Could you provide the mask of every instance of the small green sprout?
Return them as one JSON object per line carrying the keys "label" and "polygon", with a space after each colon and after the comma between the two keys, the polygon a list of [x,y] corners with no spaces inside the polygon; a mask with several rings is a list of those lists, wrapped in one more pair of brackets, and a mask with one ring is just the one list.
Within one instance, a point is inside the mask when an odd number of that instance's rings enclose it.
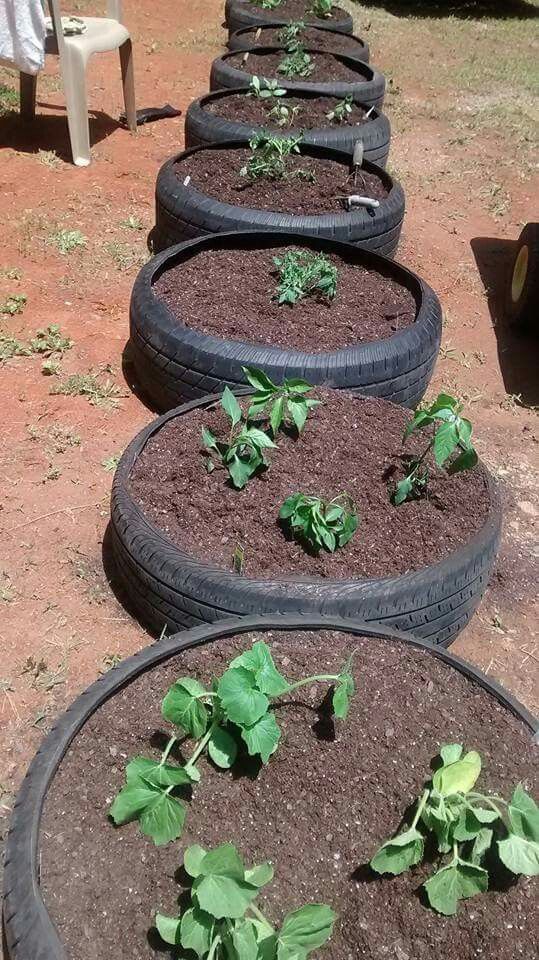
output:
{"label": "small green sprout", "polygon": [[252,153],[246,165],[240,169],[240,176],[253,180],[264,178],[272,180],[282,179],[287,176],[286,160],[292,154],[300,154],[301,137],[292,137],[288,138],[270,137],[264,134],[258,134],[250,140],[249,145]]}
{"label": "small green sprout", "polygon": [[274,79],[260,78],[254,74],[250,82],[247,97],[254,97],[258,99],[269,99],[284,97],[288,91],[279,86],[278,81]]}
{"label": "small green sprout", "polygon": [[87,245],[87,238],[78,230],[69,230],[62,228],[49,236],[47,242],[57,247],[61,255],[67,255],[75,249],[79,247],[83,247]]}
{"label": "small green sprout", "polygon": [[[159,761],[140,756],[129,761],[126,768],[126,783],[112,803],[109,814],[117,825],[138,819],[142,833],[152,838],[156,846],[170,842],[181,836],[187,811],[186,805],[180,794],[200,782],[201,774],[197,764],[205,753],[219,769],[228,769],[233,766],[241,750],[267,764],[279,745],[281,733],[271,702],[284,695],[288,697],[297,689],[322,681],[333,685],[332,706],[335,719],[346,720],[355,687],[352,671],[353,654],[337,674],[322,674],[290,682],[277,669],[269,648],[264,641],[256,641],[252,647],[233,659],[227,669],[206,688],[197,679],[190,677],[179,678],[169,689],[162,702],[162,717],[179,729],[170,738]],[[188,761],[182,767],[168,761],[175,744],[181,739],[183,749],[185,737],[195,740],[194,749]]]}
{"label": "small green sprout", "polygon": [[308,78],[313,72],[315,65],[311,57],[305,50],[302,44],[297,44],[282,59],[277,68],[278,72],[289,79],[300,78]]}
{"label": "small green sprout", "polygon": [[207,472],[212,472],[217,465],[222,466],[227,472],[235,488],[241,490],[260,468],[267,466],[266,450],[277,446],[270,436],[260,429],[243,420],[242,408],[235,396],[227,386],[222,395],[220,404],[230,421],[231,426],[227,441],[221,441],[206,427],[202,427],[202,441],[209,454],[206,464]]}
{"label": "small green sprout", "polygon": [[249,0],[249,2],[254,4],[265,9],[274,9],[280,5],[284,0]]}
{"label": "small green sprout", "polygon": [[297,21],[291,21],[286,24],[278,31],[277,36],[279,44],[290,51],[298,43],[298,39],[305,29],[305,23],[302,19]]}
{"label": "small green sprout", "polygon": [[358,528],[359,521],[352,502],[348,495],[342,494],[328,501],[298,492],[287,498],[283,503],[279,512],[279,518],[287,522],[295,538],[317,553],[322,549],[332,552],[348,543]]}
{"label": "small green sprout", "polygon": [[262,371],[256,368],[242,367],[243,372],[249,384],[255,388],[255,392],[252,397],[248,413],[248,418],[259,419],[269,406],[269,420],[274,438],[282,425],[289,426],[293,423],[298,433],[302,432],[310,410],[319,405],[320,401],[305,396],[313,388],[310,384],[300,378],[292,378],[284,379],[283,384],[277,385]]}
{"label": "small green sprout", "polygon": [[[518,784],[509,802],[496,795],[479,793],[473,790],[481,771],[481,757],[475,750],[464,754],[462,744],[448,744],[441,747],[437,769],[418,800],[412,823],[381,846],[370,862],[371,868],[379,874],[399,875],[423,859],[426,839],[435,843],[440,855],[451,854],[451,859],[425,882],[424,887],[430,906],[442,915],[451,916],[457,912],[459,900],[469,898],[488,889],[489,876],[488,869],[493,857],[498,859],[515,875],[535,876],[539,874],[539,809],[531,796]],[[487,865],[482,865],[488,854]]]}
{"label": "small green sprout", "polygon": [[274,106],[268,113],[268,118],[273,119],[276,124],[281,127],[288,126],[292,126],[297,116],[301,109],[299,105],[290,106],[280,103]]}
{"label": "small green sprout", "polygon": [[33,352],[48,357],[52,354],[57,353],[63,353],[72,348],[74,341],[62,334],[58,324],[52,324],[46,328],[37,330],[35,337],[30,340],[30,345]]}
{"label": "small green sprout", "polygon": [[27,301],[27,296],[24,294],[14,294],[8,296],[2,305],[0,305],[0,314],[8,315],[11,316],[22,313]]}
{"label": "small green sprout", "polygon": [[309,12],[313,13],[317,18],[322,19],[331,18],[332,4],[332,0],[310,0]]}
{"label": "small green sprout", "polygon": [[334,911],[326,904],[310,903],[287,914],[280,929],[275,930],[254,902],[261,889],[272,880],[274,872],[271,864],[267,862],[246,869],[237,848],[228,842],[208,851],[198,845],[189,846],[184,853],[184,870],[192,879],[190,894],[191,902],[180,917],[171,917],[156,913],[156,927],[163,941],[171,946],[192,952],[201,960],[277,960],[307,960],[309,954],[327,942],[331,936],[336,917]]}
{"label": "small green sprout", "polygon": [[353,106],[353,99],[350,94],[343,99],[338,101],[333,108],[326,113],[326,117],[331,122],[335,121],[339,123],[347,122],[352,112]]}
{"label": "small green sprout", "polygon": [[420,497],[425,491],[428,481],[428,469],[422,465],[428,453],[432,450],[436,464],[441,468],[454,453],[458,451],[458,456],[452,460],[448,468],[449,473],[454,473],[474,467],[478,461],[477,454],[471,442],[472,426],[469,420],[459,417],[463,406],[456,399],[442,392],[428,408],[418,408],[404,433],[403,442],[415,431],[438,424],[426,448],[420,456],[411,460],[406,477],[398,483],[392,497],[394,504],[398,505],[413,497]]}
{"label": "small green sprout", "polygon": [[274,258],[274,262],[279,271],[278,303],[294,304],[309,295],[319,294],[331,300],[336,294],[338,271],[336,266],[330,262],[326,256],[309,251],[289,251],[281,258]]}

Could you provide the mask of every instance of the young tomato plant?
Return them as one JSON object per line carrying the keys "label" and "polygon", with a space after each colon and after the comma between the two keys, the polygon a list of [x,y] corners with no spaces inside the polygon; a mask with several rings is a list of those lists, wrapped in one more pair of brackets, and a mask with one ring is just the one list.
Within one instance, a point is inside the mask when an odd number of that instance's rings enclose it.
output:
{"label": "young tomato plant", "polygon": [[254,97],[258,99],[268,99],[279,98],[285,96],[287,91],[279,86],[277,80],[264,78],[260,79],[258,76],[254,75],[251,80],[249,86],[248,97]]}
{"label": "young tomato plant", "polygon": [[279,512],[279,518],[287,522],[297,540],[316,552],[322,549],[332,552],[348,543],[357,529],[359,521],[350,498],[344,494],[338,496],[329,501],[299,492],[287,498],[283,503]]}
{"label": "young tomato plant", "polygon": [[[300,154],[299,145],[302,137],[278,138],[260,134],[251,139],[249,143],[252,153],[246,165],[240,169],[240,176],[253,180],[264,178],[272,180],[282,179],[287,176],[286,160],[292,154]],[[296,171],[296,175],[300,175],[301,171]]]}
{"label": "young tomato plant", "polygon": [[436,464],[442,467],[455,452],[459,454],[449,463],[448,472],[453,473],[472,468],[478,461],[477,454],[471,442],[472,426],[469,420],[460,417],[462,406],[456,399],[447,394],[441,393],[429,407],[416,410],[413,418],[407,426],[404,433],[403,442],[414,432],[433,425],[435,429],[426,447],[421,455],[411,460],[407,475],[397,485],[393,495],[393,504],[398,505],[410,498],[421,496],[428,484],[428,469],[422,465],[427,455],[432,450]]}
{"label": "young tomato plant", "polygon": [[326,113],[326,117],[331,122],[336,121],[334,122],[342,123],[347,122],[352,112],[352,108],[353,100],[352,96],[348,96],[343,99],[338,101],[333,108]]}
{"label": "young tomato plant", "polygon": [[469,898],[488,889],[489,873],[483,863],[486,857],[489,866],[497,856],[509,871],[517,875],[533,876],[539,874],[539,810],[532,797],[518,784],[509,802],[498,796],[476,792],[474,788],[481,771],[481,757],[475,750],[464,754],[461,744],[448,744],[441,748],[437,769],[418,800],[411,824],[381,846],[369,864],[376,872],[397,875],[420,862],[424,857],[425,839],[432,840],[441,855],[451,854],[451,859],[423,884],[430,906],[440,913],[450,916],[456,914],[459,900]]}
{"label": "young tomato plant", "polygon": [[305,28],[305,22],[301,20],[296,21],[290,21],[283,26],[278,32],[277,37],[279,44],[289,50],[293,49],[298,42]]}
{"label": "young tomato plant", "polygon": [[268,113],[268,118],[273,120],[279,126],[292,126],[300,110],[300,105],[288,106],[282,103],[277,103]]}
{"label": "young tomato plant", "polygon": [[302,44],[294,43],[277,67],[278,72],[289,79],[298,78],[307,78],[312,74],[315,65],[311,57],[305,50]]}
{"label": "young tomato plant", "polygon": [[[181,731],[172,735],[159,761],[139,756],[129,762],[126,769],[126,783],[111,805],[110,814],[116,824],[138,819],[142,833],[150,837],[159,845],[175,840],[182,833],[187,807],[177,791],[197,783],[202,776],[196,764],[206,752],[217,767],[224,769],[232,767],[241,749],[266,764],[279,745],[281,733],[271,702],[303,686],[319,682],[328,682],[334,686],[332,703],[335,717],[344,720],[348,713],[350,701],[355,691],[351,656],[339,673],[318,675],[296,681],[289,681],[277,670],[268,646],[261,640],[232,661],[220,678],[213,680],[209,690],[193,677],[181,678],[170,687],[162,702],[162,716]],[[184,736],[196,742],[189,760],[182,767],[168,763],[170,752],[179,738]]]}
{"label": "young tomato plant", "polygon": [[322,19],[331,18],[332,0],[310,0],[310,4],[309,11],[314,14],[317,18]]}
{"label": "young tomato plant", "polygon": [[227,386],[224,391],[220,403],[231,424],[228,439],[224,441],[220,440],[206,427],[202,427],[202,442],[210,455],[206,462],[206,468],[210,473],[218,464],[227,471],[234,486],[238,489],[243,488],[251,477],[262,467],[267,466],[266,450],[276,446],[268,434],[243,420],[242,409],[236,397]]}
{"label": "young tomato plant", "polygon": [[310,384],[298,378],[285,379],[282,384],[277,385],[262,371],[255,368],[243,367],[243,372],[247,380],[255,389],[255,393],[252,398],[248,413],[249,418],[257,419],[269,408],[269,420],[274,438],[283,423],[287,426],[293,423],[299,435],[303,429],[310,410],[319,405],[320,401],[305,396],[313,388]]}
{"label": "young tomato plant", "polygon": [[278,302],[292,304],[313,293],[319,293],[331,300],[336,294],[338,271],[336,266],[329,261],[323,254],[300,250],[289,251],[281,258],[274,258],[274,262],[279,271],[280,279],[278,290]]}
{"label": "young tomato plant", "polygon": [[192,879],[190,895],[191,903],[180,917],[170,917],[157,913],[155,926],[165,943],[194,952],[200,960],[307,960],[310,953],[325,944],[331,936],[336,916],[328,905],[316,903],[308,904],[286,915],[280,929],[275,929],[254,902],[261,889],[273,879],[273,867],[267,862],[246,868],[236,847],[228,842],[208,851],[197,845],[189,846],[184,853],[184,869]]}

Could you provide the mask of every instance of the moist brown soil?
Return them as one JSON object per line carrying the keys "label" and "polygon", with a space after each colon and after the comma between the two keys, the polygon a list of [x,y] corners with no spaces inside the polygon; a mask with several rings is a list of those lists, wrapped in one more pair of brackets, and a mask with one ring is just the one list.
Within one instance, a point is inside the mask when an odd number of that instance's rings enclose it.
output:
{"label": "moist brown soil", "polygon": [[[478,788],[508,797],[519,780],[533,791],[538,762],[529,731],[491,696],[433,656],[392,642],[352,637],[335,632],[289,633],[273,631],[230,638],[180,655],[136,679],[100,708],[77,735],[48,791],[41,831],[41,889],[70,960],[144,960],[163,954],[164,946],[152,928],[156,911],[178,916],[182,882],[177,874],[187,845],[197,843],[209,849],[227,841],[235,844],[248,865],[271,860],[276,876],[261,892],[256,904],[278,926],[286,913],[308,902],[326,902],[339,915],[330,942],[312,957],[328,960],[399,958],[445,960],[450,955],[465,960],[513,960],[538,955],[539,941],[532,881],[522,877],[514,884],[506,875],[491,873],[489,892],[460,903],[456,918],[441,917],[426,907],[417,891],[435,868],[429,861],[394,879],[373,874],[366,865],[380,844],[397,830],[409,804],[417,798],[430,774],[430,762],[443,743],[459,742],[480,752],[484,764]],[[181,841],[157,848],[132,822],[116,829],[106,817],[110,803],[123,784],[126,760],[140,754],[157,758],[169,734],[160,715],[160,701],[171,683],[184,674],[198,678],[207,687],[239,652],[261,637],[269,643],[278,668],[291,679],[336,672],[353,649],[357,690],[347,721],[333,723],[321,708],[328,686],[319,684],[302,688],[297,698],[274,707],[283,734],[277,755],[261,770],[240,758],[233,772],[219,772],[204,758],[199,764],[202,776],[190,803]],[[173,758],[180,762],[194,750],[190,741]]]}
{"label": "moist brown soil", "polygon": [[323,83],[338,81],[358,84],[366,82],[366,78],[362,72],[362,64],[358,61],[357,69],[348,65],[342,60],[330,53],[314,53],[307,48],[306,52],[310,55],[314,68],[308,77],[287,77],[277,69],[287,53],[284,47],[281,51],[273,53],[259,53],[255,51],[250,53],[248,59],[244,62],[245,51],[240,51],[226,58],[227,64],[248,74],[280,79],[286,86],[286,82]]}
{"label": "moist brown soil", "polygon": [[225,119],[254,124],[285,132],[289,128],[277,126],[268,115],[275,105],[286,105],[289,109],[299,107],[290,128],[308,129],[324,127],[335,129],[360,124],[365,121],[366,108],[352,103],[352,112],[344,123],[328,120],[327,113],[335,108],[340,99],[332,97],[309,98],[305,97],[284,97],[276,99],[266,100],[241,94],[234,94],[208,102],[204,107],[205,111]]}
{"label": "moist brown soil", "polygon": [[[299,248],[290,246],[261,249],[206,250],[164,272],[154,284],[154,291],[185,326],[222,338],[275,345],[277,329],[279,346],[315,353],[340,348],[360,342],[384,339],[415,321],[416,305],[411,292],[391,278],[334,255],[326,258],[338,268],[337,294],[333,300],[316,294],[307,296],[294,305],[280,304],[276,300],[279,275],[273,260]],[[241,299],[236,298],[241,287]]]}
{"label": "moist brown soil", "polygon": [[[313,27],[303,29],[298,36],[298,40],[305,45],[325,51],[342,53],[358,56],[364,48],[363,44],[353,36],[335,32],[330,30],[319,29]],[[256,28],[242,34],[242,39],[252,39],[253,45],[266,46],[282,46],[282,41],[279,36],[282,26],[273,28],[263,28],[259,38],[255,39]]]}
{"label": "moist brown soil", "polygon": [[[411,439],[403,449],[402,435],[410,413],[383,400],[352,397],[335,391],[316,391],[323,403],[313,411],[299,439],[281,436],[269,469],[249,482],[240,492],[228,485],[224,471],[206,472],[200,429],[206,425],[218,438],[228,437],[229,423],[220,407],[194,410],[170,421],[151,437],[134,465],[129,483],[130,492],[147,517],[181,549],[211,564],[231,570],[234,550],[240,544],[244,550],[244,575],[248,577],[312,576],[328,578],[377,577],[402,574],[435,563],[471,539],[486,519],[490,501],[486,474],[482,467],[451,476],[430,464],[429,498],[392,506],[388,491],[403,474],[402,453],[422,453],[428,438]],[[283,530],[277,518],[283,500],[299,491],[329,499],[346,492],[354,501],[360,525],[350,543],[332,554],[310,555]]]}
{"label": "moist brown soil", "polygon": [[346,18],[348,14],[345,10],[337,6],[332,6],[331,11],[331,17],[323,18],[318,18],[310,11],[311,3],[304,0],[282,0],[278,7],[271,9],[255,6],[249,2],[247,5],[248,9],[253,12],[262,17],[267,17],[269,21],[281,20],[285,21],[292,20],[303,20],[311,23],[318,21],[327,26],[330,26],[337,22]]}
{"label": "moist brown soil", "polygon": [[245,176],[240,176],[240,169],[246,165],[252,154],[246,146],[233,149],[201,149],[183,156],[175,165],[177,176],[182,181],[190,176],[190,186],[221,201],[238,206],[296,214],[314,215],[331,212],[344,212],[339,197],[350,195],[360,189],[363,195],[380,200],[386,199],[389,193],[382,180],[377,174],[364,171],[359,172],[356,188],[347,163],[303,155],[291,155],[285,159],[287,175],[275,181],[262,177],[252,180]]}

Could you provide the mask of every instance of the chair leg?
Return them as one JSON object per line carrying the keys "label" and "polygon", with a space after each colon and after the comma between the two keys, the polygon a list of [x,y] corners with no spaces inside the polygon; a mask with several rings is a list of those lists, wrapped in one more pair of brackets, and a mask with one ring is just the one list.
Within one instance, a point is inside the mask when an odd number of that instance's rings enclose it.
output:
{"label": "chair leg", "polygon": [[74,165],[85,166],[91,163],[88,112],[86,92],[86,60],[76,48],[71,48],[61,64],[64,90],[66,100],[68,124]]}
{"label": "chair leg", "polygon": [[131,39],[127,39],[119,48],[125,109],[128,128],[134,133],[137,128],[133,61],[132,46]]}
{"label": "chair leg", "polygon": [[20,72],[20,115],[24,120],[31,121],[35,119],[36,94],[37,80],[37,75],[32,75]]}

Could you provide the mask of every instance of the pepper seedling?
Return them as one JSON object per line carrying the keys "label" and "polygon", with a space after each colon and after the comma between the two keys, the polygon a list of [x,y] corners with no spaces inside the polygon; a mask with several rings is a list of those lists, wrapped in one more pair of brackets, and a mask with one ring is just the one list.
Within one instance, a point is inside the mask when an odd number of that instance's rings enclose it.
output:
{"label": "pepper seedling", "polygon": [[326,113],[327,119],[331,122],[335,121],[339,123],[343,123],[347,121],[352,113],[353,105],[353,100],[352,96],[346,96],[345,98],[338,101],[333,108]]}
{"label": "pepper seedling", "polygon": [[346,494],[342,494],[329,501],[299,492],[287,498],[283,503],[279,512],[279,518],[286,521],[290,527],[295,538],[317,553],[321,548],[332,552],[348,543],[358,528],[359,521],[351,500]]}
{"label": "pepper seedling", "polygon": [[279,98],[285,96],[287,92],[284,88],[280,87],[275,79],[260,78],[254,74],[250,82],[247,97],[254,97],[258,99],[268,99]]}
{"label": "pepper seedling", "polygon": [[453,397],[447,394],[440,393],[434,402],[427,408],[417,408],[412,419],[406,427],[403,438],[403,444],[412,433],[433,425],[437,425],[429,442],[422,454],[412,459],[406,477],[397,484],[392,498],[395,505],[399,505],[409,498],[419,498],[426,490],[429,476],[427,467],[423,467],[424,460],[432,449],[436,464],[440,467],[444,466],[452,455],[458,451],[458,456],[449,463],[448,472],[452,474],[474,467],[478,461],[477,454],[471,442],[472,426],[470,421],[460,416],[462,405]]}
{"label": "pepper seedling", "polygon": [[[196,678],[184,677],[172,684],[162,702],[162,716],[182,731],[172,735],[159,761],[140,756],[131,760],[126,766],[126,784],[112,803],[110,814],[116,825],[138,819],[141,831],[158,845],[177,839],[182,834],[187,808],[177,791],[196,784],[202,778],[197,763],[206,752],[217,767],[228,770],[236,762],[240,747],[266,764],[279,746],[281,732],[273,708],[273,701],[304,686],[319,682],[328,682],[334,686],[332,705],[336,719],[346,719],[355,687],[352,672],[352,654],[338,674],[320,674],[296,681],[289,681],[277,670],[269,648],[264,641],[256,641],[252,647],[233,659],[221,677],[212,681],[210,689],[205,688]],[[196,742],[188,761],[183,766],[167,763],[171,750],[183,734]]]}
{"label": "pepper seedling", "polygon": [[190,893],[191,904],[178,918],[156,913],[156,927],[163,941],[170,945],[194,952],[200,960],[306,960],[310,953],[325,944],[331,936],[336,916],[333,910],[326,904],[315,903],[307,904],[287,914],[280,928],[275,929],[254,902],[261,889],[273,879],[273,867],[268,861],[247,869],[237,849],[233,844],[225,843],[209,851],[198,845],[189,846],[184,852],[184,867],[192,882]]}
{"label": "pepper seedling", "polygon": [[223,392],[220,404],[230,421],[230,430],[227,442],[220,440],[206,427],[202,427],[202,442],[210,454],[206,462],[206,469],[211,473],[219,464],[227,471],[234,486],[238,489],[243,488],[251,477],[262,467],[267,466],[266,450],[277,446],[268,434],[243,419],[242,409],[235,395],[227,386]]}
{"label": "pepper seedling", "polygon": [[305,396],[313,387],[307,382],[298,378],[285,378],[282,384],[276,385],[262,370],[243,366],[242,370],[249,384],[255,388],[248,412],[248,417],[257,419],[269,408],[269,419],[274,438],[283,423],[286,427],[293,423],[298,433],[301,433],[305,425],[309,411],[319,405],[321,401]]}
{"label": "pepper seedling", "polygon": [[278,304],[293,304],[307,296],[315,293],[319,293],[331,300],[336,296],[338,273],[337,268],[326,256],[309,251],[289,251],[281,258],[274,258],[274,263],[279,271]]}
{"label": "pepper seedling", "polygon": [[304,79],[309,77],[313,72],[315,65],[313,59],[305,50],[304,46],[299,43],[294,43],[292,48],[287,53],[280,62],[277,67],[277,72],[290,79],[299,77]]}
{"label": "pepper seedling", "polygon": [[[469,898],[488,889],[489,873],[483,863],[488,854],[488,864],[497,856],[508,870],[517,875],[534,876],[539,874],[539,808],[520,784],[516,787],[509,802],[496,795],[479,793],[473,789],[481,771],[481,757],[475,750],[464,754],[462,744],[448,744],[441,747],[438,767],[418,800],[414,817],[410,825],[380,847],[369,864],[377,873],[398,875],[423,860],[426,838],[436,843],[439,854],[452,854],[451,859],[423,884],[430,906],[439,913],[449,916],[456,914],[459,900]],[[418,830],[421,823],[424,832]]]}

